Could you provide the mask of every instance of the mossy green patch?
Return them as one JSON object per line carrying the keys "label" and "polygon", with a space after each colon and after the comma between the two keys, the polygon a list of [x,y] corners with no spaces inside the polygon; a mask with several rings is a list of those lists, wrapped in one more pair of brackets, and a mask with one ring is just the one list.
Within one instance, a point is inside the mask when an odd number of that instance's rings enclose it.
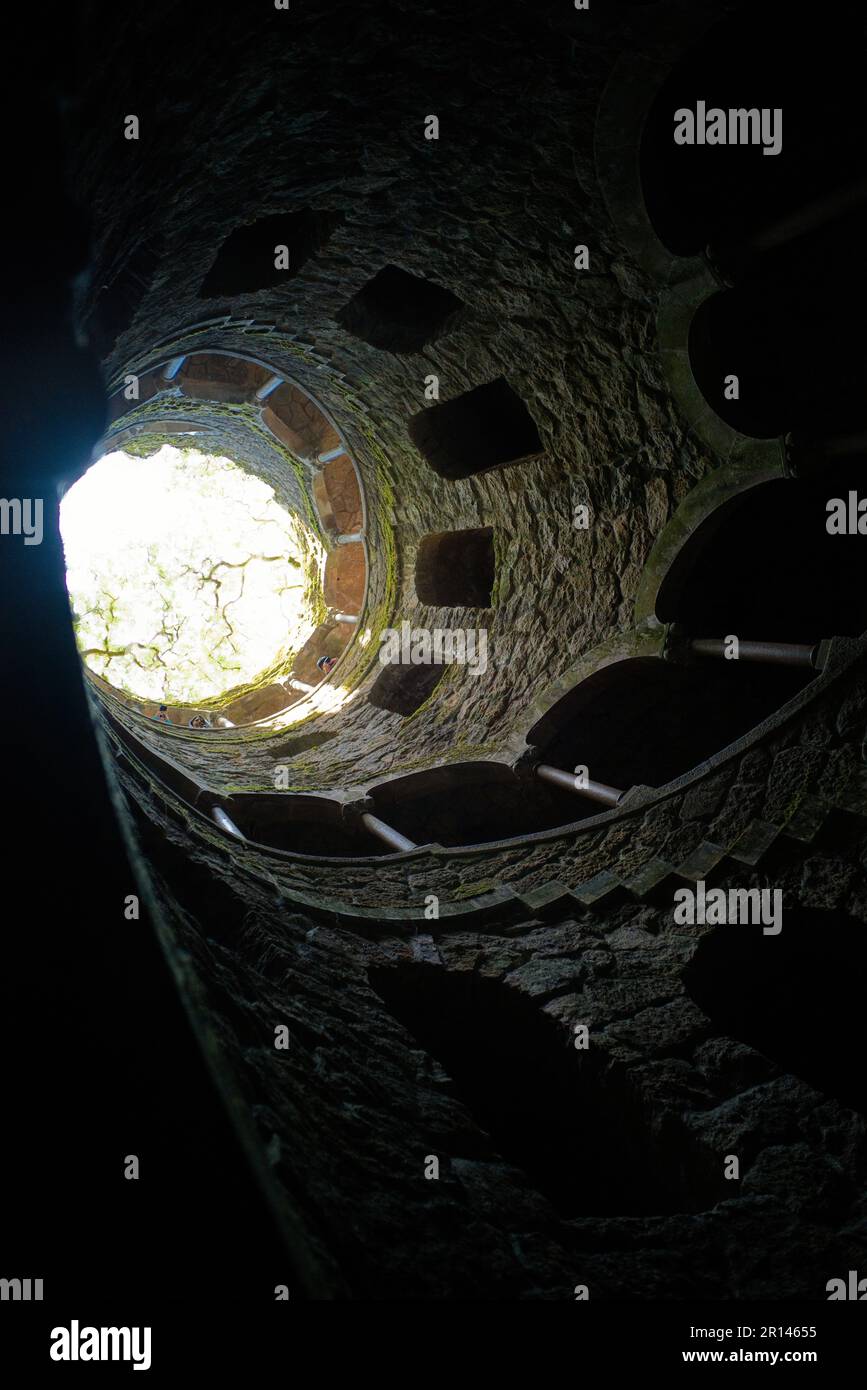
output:
{"label": "mossy green patch", "polygon": [[451,896],[454,901],[461,901],[493,892],[502,885],[493,880],[483,880],[474,883],[462,884],[452,892]]}

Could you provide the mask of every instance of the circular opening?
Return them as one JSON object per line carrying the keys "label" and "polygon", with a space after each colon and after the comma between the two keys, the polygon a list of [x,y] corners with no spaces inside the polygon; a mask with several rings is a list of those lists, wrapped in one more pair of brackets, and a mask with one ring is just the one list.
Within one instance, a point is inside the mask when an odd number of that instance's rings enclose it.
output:
{"label": "circular opening", "polygon": [[59,514],[78,649],[88,670],[120,692],[139,701],[179,706],[203,703],[217,709],[246,689],[265,684],[291,669],[293,659],[315,631],[322,609],[323,546],[299,516],[276,503],[273,488],[227,459],[165,444],[145,457],[131,444],[103,456],[64,496]]}

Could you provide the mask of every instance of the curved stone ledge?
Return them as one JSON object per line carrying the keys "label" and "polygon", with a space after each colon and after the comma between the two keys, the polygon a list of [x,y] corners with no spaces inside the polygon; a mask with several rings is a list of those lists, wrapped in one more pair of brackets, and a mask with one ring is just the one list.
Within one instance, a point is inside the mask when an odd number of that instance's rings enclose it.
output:
{"label": "curved stone ledge", "polygon": [[[477,909],[493,914],[514,895],[517,915],[576,910],[615,900],[643,899],[720,870],[725,863],[754,865],[784,836],[796,847],[811,844],[831,813],[867,814],[867,774],[859,773],[829,794],[815,791],[816,777],[800,789],[783,824],[770,824],[746,814],[726,844],[701,841],[680,865],[658,855],[652,838],[638,850],[635,863],[623,863],[623,844],[653,827],[663,804],[678,804],[705,779],[740,763],[756,749],[780,739],[788,727],[813,714],[820,720],[829,700],[833,710],[846,695],[846,677],[867,667],[867,638],[833,643],[825,667],[800,694],[741,739],[662,788],[635,788],[619,807],[574,824],[513,839],[460,848],[426,845],[398,854],[333,858],[292,854],[249,842],[241,849],[209,823],[205,811],[177,801],[176,814],[183,816],[200,852],[229,856],[238,873],[262,877],[277,888],[285,901],[348,924],[381,922],[386,907],[389,922],[426,922],[423,898],[432,891],[441,898],[440,917],[462,919]],[[338,865],[352,875],[354,901],[342,900],[327,889],[330,874]],[[852,769],[864,762],[860,738],[852,747]],[[209,807],[219,798],[201,788],[197,800]],[[178,796],[160,779],[162,798]],[[481,880],[484,891],[471,892],[471,883]],[[126,760],[134,765],[137,756],[125,747]],[[221,801],[232,811],[232,799]],[[407,892],[409,878],[417,887]],[[387,901],[390,893],[402,901]]]}

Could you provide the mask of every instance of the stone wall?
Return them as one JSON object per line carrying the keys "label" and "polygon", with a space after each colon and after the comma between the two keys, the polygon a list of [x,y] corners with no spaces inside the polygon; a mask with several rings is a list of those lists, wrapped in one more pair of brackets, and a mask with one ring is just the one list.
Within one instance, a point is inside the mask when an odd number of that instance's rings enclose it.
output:
{"label": "stone wall", "polygon": [[[835,1051],[808,1077],[791,1068],[791,1029],[772,1025],[761,1050],[697,1006],[683,979],[712,929],[675,925],[672,891],[701,877],[714,886],[781,889],[787,912],[781,943],[801,912],[809,951],[798,973],[782,965],[776,988],[797,997],[803,1028],[823,1006],[822,986],[846,992],[837,968],[858,970],[863,937],[845,946],[829,983],[820,967],[837,931],[866,923],[867,788],[862,769],[867,689],[863,675],[811,709],[809,716],[663,802],[572,838],[506,851],[376,862],[376,869],[309,862],[288,873],[277,856],[240,851],[223,840],[193,852],[201,867],[191,879],[189,827],[172,820],[139,784],[133,796],[172,843],[163,901],[198,980],[226,1062],[272,1159],[272,1181],[288,1192],[304,1191],[304,1209],[339,1255],[350,1289],[376,1297],[471,1297],[564,1299],[579,1281],[603,1299],[821,1297],[825,1279],[864,1258],[857,1217],[867,1158],[864,1123],[844,1085],[846,1068]],[[498,1068],[520,1121],[540,1128],[537,1147],[517,1163],[508,1128],[487,1135],[483,1097],[495,1088]],[[428,1023],[444,1009],[463,1025],[466,1068],[488,1048],[489,1081],[442,1069]],[[424,894],[458,897],[466,888],[476,895],[462,919],[424,920]],[[544,1161],[544,1145],[587,1167],[563,1208],[563,1178]],[[473,915],[472,908],[497,881],[521,889],[509,902]],[[576,1024],[591,1029],[590,1063],[567,1065]],[[742,1181],[723,1182],[724,1160],[739,1155]],[[274,1052],[273,1027],[289,1028],[289,1053]],[[842,1019],[849,1046],[856,1046],[857,1009]],[[441,1182],[425,1182],[425,1161],[440,1158]],[[532,890],[554,871],[561,878],[560,892]],[[531,1092],[540,1086],[547,1108],[537,1113]],[[356,916],[335,909],[350,894]],[[757,949],[772,953],[778,942],[762,938]],[[738,989],[749,990],[749,975],[737,971]],[[405,1258],[409,1230],[416,1256]]]}
{"label": "stone wall", "polygon": [[[582,1282],[599,1298],[824,1298],[825,1280],[863,1262],[864,1117],[842,1057],[854,1048],[852,996],[829,1018],[829,991],[856,975],[867,912],[864,748],[867,696],[863,639],[841,644],[821,676],[756,730],[662,789],[636,788],[616,811],[505,843],[326,859],[229,839],[208,817],[214,803],[242,812],[244,795],[273,789],[275,766],[287,766],[293,791],[356,800],[382,779],[452,761],[517,763],[527,731],[577,674],[615,654],[661,656],[664,633],[649,604],[648,558],[679,505],[720,466],[713,427],[694,429],[677,386],[685,358],[662,361],[655,318],[666,285],[614,218],[592,152],[621,57],[662,40],[663,22],[697,24],[725,6],[600,6],[584,14],[558,4],[484,4],[468,26],[465,7],[448,2],[426,11],[395,0],[371,11],[324,3],[298,17],[265,10],[192,35],[184,12],[158,4],[117,19],[101,76],[83,93],[73,176],[95,211],[98,268],[151,243],[165,249],[105,361],[111,379],[193,348],[248,352],[308,390],[337,424],[363,479],[370,574],[362,631],[332,680],[340,708],[253,731],[172,739],[173,779],[159,773],[166,737],[118,710],[114,767],[157,884],[158,926],[229,1102],[250,1121],[276,1207],[293,1213],[334,1297],[564,1299]],[[780,980],[809,1015],[811,960],[819,980],[813,1002],[833,1041],[832,1054],[803,1062],[788,1014],[772,1005],[763,1035],[748,996],[750,959],[721,960],[712,931],[674,921],[674,892],[696,883],[780,891],[806,953],[781,956]],[[502,377],[526,405],[543,446],[540,456],[451,482],[431,469],[409,439],[431,375],[444,403]],[[413,626],[488,629],[491,659],[484,677],[454,666],[409,718],[369,704],[383,628]],[[237,226],[307,209],[328,216],[329,236],[286,281],[223,299],[201,296],[202,282]],[[432,533],[492,526],[496,569],[491,609],[437,608],[419,602],[414,577],[419,541]],[[345,307],[388,265],[450,291],[464,306],[417,352],[403,332],[385,349],[382,324]],[[288,454],[318,447],[299,416],[265,443],[227,382],[224,404],[183,402],[221,440],[305,503]],[[121,137],[119,112],[141,105],[143,136],[123,167],[103,151]],[[710,969],[745,986],[739,1012],[727,1012]],[[325,482],[333,513],[357,523],[335,472]],[[163,45],[158,88],[134,55]],[[198,107],[186,95],[204,75],[222,101]],[[98,273],[78,308],[87,321],[102,281]],[[638,152],[627,143],[615,151],[630,174]],[[427,113],[440,117],[439,140],[424,140]],[[353,544],[332,551],[333,564],[354,564]],[[722,1177],[728,1155],[740,1158],[739,1182]],[[575,246],[589,247],[589,270],[575,270]],[[593,1040],[586,1054],[572,1044],[582,1024]],[[289,1027],[290,1047],[274,1049],[278,1025]],[[440,1159],[440,1181],[425,1180],[429,1159]]]}
{"label": "stone wall", "polygon": [[[121,82],[129,105],[128,73],[111,72],[85,102],[76,175],[106,220],[119,201],[143,233],[158,223],[168,250],[135,318],[109,358],[111,372],[147,358],[159,341],[184,342],[178,328],[205,318],[198,287],[219,246],[236,225],[284,208],[325,207],[344,216],[322,251],[281,287],[208,304],[205,312],[274,323],[274,331],[233,329],[216,319],[207,333],[208,346],[252,351],[309,388],[339,423],[361,470],[371,515],[372,552],[384,559],[377,518],[387,514],[394,527],[394,596],[386,619],[440,627],[477,626],[482,615],[419,605],[414,589],[415,554],[421,536],[444,529],[493,525],[497,550],[496,602],[483,621],[490,630],[491,670],[483,683],[456,671],[410,724],[356,700],[341,713],[339,730],[313,780],[324,787],[339,785],[348,772],[446,757],[455,746],[479,747],[502,740],[523,708],[584,651],[629,625],[641,564],[675,505],[713,462],[692,440],[674,406],[653,348],[655,290],[624,254],[600,194],[592,162],[594,117],[601,92],[634,20],[625,10],[593,22],[593,46],[570,44],[586,17],[517,4],[489,10],[483,39],[469,36],[457,10],[432,19],[393,3],[370,25],[341,12],[341,36],[330,58],[336,74],[351,55],[352,83],[323,89],[321,113],[311,122],[307,78],[324,14],[310,28],[293,22],[290,44],[269,17],[253,46],[234,45],[232,95],[225,109],[170,115],[186,80],[166,54],[165,93],[149,95],[152,129],[131,152],[127,181],[102,167],[97,154]],[[438,375],[441,401],[503,375],[528,406],[545,448],[542,458],[454,483],[438,478],[409,443],[407,422],[424,404],[425,377]],[[336,322],[343,305],[387,263],[449,289],[468,307],[461,321],[422,352],[397,355],[372,347]],[[380,73],[394,44],[402,51],[383,106]],[[576,502],[589,503],[594,523],[585,533],[571,524]],[[583,240],[591,247],[590,273],[574,270],[573,247]],[[440,141],[423,139],[427,111],[441,113]],[[159,7],[132,21],[138,31],[159,23]],[[382,583],[369,597],[376,632]],[[205,62],[209,42],[197,35],[198,62]],[[157,180],[166,193],[156,204],[149,190]],[[252,138],[268,157],[251,161]]]}

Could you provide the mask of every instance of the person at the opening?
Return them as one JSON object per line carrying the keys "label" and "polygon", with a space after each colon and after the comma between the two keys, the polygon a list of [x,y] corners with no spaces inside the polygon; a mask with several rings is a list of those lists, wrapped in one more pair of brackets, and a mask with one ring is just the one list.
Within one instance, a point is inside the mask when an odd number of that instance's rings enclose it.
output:
{"label": "person at the opening", "polygon": [[158,713],[151,717],[160,722],[169,723],[171,722],[168,716],[167,706],[160,704]]}
{"label": "person at the opening", "polygon": [[210,723],[203,715],[199,714],[192,717],[189,721],[189,727],[195,729],[204,729],[212,727]]}
{"label": "person at the opening", "polygon": [[323,672],[323,675],[328,675],[335,665],[337,661],[336,657],[326,655],[319,658],[316,664],[318,669]]}

